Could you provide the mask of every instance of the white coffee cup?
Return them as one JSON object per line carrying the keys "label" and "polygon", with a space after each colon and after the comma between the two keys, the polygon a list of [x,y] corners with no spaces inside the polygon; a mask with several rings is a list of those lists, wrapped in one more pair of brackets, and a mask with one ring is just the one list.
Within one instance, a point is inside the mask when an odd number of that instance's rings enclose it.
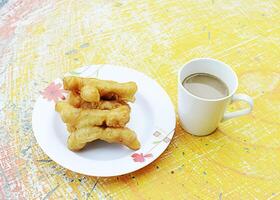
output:
{"label": "white coffee cup", "polygon": [[[235,94],[238,87],[238,81],[237,76],[233,70],[226,64],[220,61],[214,59],[208,58],[201,58],[192,60],[187,63],[179,70],[178,77],[178,112],[181,125],[184,130],[194,135],[199,136],[204,136],[209,134],[213,132],[218,126],[220,122],[236,117],[248,114],[252,111],[253,106],[253,102],[252,98],[245,94]],[[194,95],[188,91],[183,87],[183,82],[185,78],[196,73],[207,73],[215,76],[222,80],[227,86],[229,91],[229,95],[225,97],[217,99],[208,99],[199,97]],[[235,101],[244,101],[248,103],[250,107],[248,108],[233,112],[225,113],[226,108],[228,104]]]}

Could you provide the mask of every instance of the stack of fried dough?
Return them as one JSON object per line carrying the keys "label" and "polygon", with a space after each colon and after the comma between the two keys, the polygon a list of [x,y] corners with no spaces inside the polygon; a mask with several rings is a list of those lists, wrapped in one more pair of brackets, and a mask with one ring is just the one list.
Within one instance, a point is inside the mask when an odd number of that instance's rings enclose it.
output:
{"label": "stack of fried dough", "polygon": [[70,92],[66,100],[57,102],[55,108],[57,112],[59,112],[62,119],[67,124],[67,129],[70,134],[67,141],[69,149],[75,151],[81,150],[88,143],[99,139],[111,143],[119,143],[124,145],[133,150],[137,150],[140,148],[140,144],[134,131],[131,130],[125,127],[130,118],[130,108],[127,102],[134,102],[135,98],[134,96],[137,90],[137,86],[135,82],[120,83],[113,81],[102,80],[91,78],[85,78],[70,76],[63,78],[64,89]]}

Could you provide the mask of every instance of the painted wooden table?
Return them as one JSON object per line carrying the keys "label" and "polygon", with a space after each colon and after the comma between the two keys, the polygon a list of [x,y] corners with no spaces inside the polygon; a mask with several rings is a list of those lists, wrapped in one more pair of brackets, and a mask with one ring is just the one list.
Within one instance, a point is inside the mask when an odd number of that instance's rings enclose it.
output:
{"label": "painted wooden table", "polygon": [[[280,199],[280,39],[280,0],[263,1],[255,0],[184,0],[177,1],[167,0],[160,1],[98,0],[94,1],[52,0],[0,0],[0,160],[0,199],[224,199]],[[64,169],[48,158],[36,143],[31,126],[31,114],[35,99],[44,88],[55,78],[61,76],[66,72],[84,65],[92,64],[109,63],[127,66],[143,72],[156,80],[168,92],[176,108],[177,92],[177,71],[186,61],[198,57],[212,57],[228,63],[237,72],[240,82],[239,91],[251,95],[256,103],[252,114],[222,123],[215,133],[206,137],[194,137],[185,133],[177,123],[175,136],[170,145],[160,158],[146,168],[124,176],[109,178],[88,177]],[[233,104],[228,110],[233,110],[246,106],[243,104]]]}

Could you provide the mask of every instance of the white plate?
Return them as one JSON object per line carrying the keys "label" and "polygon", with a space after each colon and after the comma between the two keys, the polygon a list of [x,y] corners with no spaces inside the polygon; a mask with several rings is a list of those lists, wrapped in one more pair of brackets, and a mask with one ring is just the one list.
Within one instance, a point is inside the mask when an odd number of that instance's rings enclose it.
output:
{"label": "white plate", "polygon": [[57,79],[41,92],[41,96],[36,101],[33,112],[32,121],[33,130],[37,141],[45,153],[53,160],[62,166],[73,171],[86,175],[106,177],[120,175],[132,172],[144,167],[152,162],[162,154],[169,144],[173,136],[175,127],[176,119],[173,106],[166,92],[161,88],[159,84],[142,73],[128,68],[110,65],[96,65],[80,68],[65,75],[75,75],[85,77],[95,77],[101,79],[118,81],[120,82],[133,81],[137,83],[138,89],[135,103],[130,103],[131,109],[131,119],[126,126],[135,131],[141,144],[141,149],[134,151],[118,144],[111,144],[101,141],[96,141],[89,144],[80,152],[72,152],[67,147],[67,142],[68,134],[65,125],[60,118],[59,114],[55,112],[54,106],[57,99],[64,98],[65,92],[62,88],[62,83],[61,79]]}

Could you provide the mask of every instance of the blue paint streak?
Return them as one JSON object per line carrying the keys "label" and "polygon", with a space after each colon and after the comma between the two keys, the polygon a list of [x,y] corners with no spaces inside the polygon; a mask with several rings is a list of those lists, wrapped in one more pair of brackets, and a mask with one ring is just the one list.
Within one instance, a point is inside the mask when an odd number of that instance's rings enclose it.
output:
{"label": "blue paint streak", "polygon": [[41,162],[48,163],[53,161],[51,160],[43,159],[42,160],[38,160],[36,161]]}
{"label": "blue paint streak", "polygon": [[70,55],[77,54],[78,51],[76,49],[72,49],[72,50],[66,52],[65,55]]}
{"label": "blue paint streak", "polygon": [[45,197],[42,199],[45,200],[49,199],[49,198],[55,191],[59,186],[58,184],[57,186],[47,193]]}
{"label": "blue paint streak", "polygon": [[8,1],[9,0],[0,0],[0,8],[4,6]]}
{"label": "blue paint streak", "polygon": [[85,44],[81,44],[80,47],[81,48],[85,48],[89,47],[89,43],[83,43]]}
{"label": "blue paint streak", "polygon": [[94,190],[99,180],[99,178],[97,178],[97,179],[91,190],[87,195],[87,196],[86,200],[88,200],[91,195],[91,194]]}
{"label": "blue paint streak", "polygon": [[22,150],[21,153],[24,155],[26,155],[27,151],[32,147],[30,146],[26,147],[28,148]]}

